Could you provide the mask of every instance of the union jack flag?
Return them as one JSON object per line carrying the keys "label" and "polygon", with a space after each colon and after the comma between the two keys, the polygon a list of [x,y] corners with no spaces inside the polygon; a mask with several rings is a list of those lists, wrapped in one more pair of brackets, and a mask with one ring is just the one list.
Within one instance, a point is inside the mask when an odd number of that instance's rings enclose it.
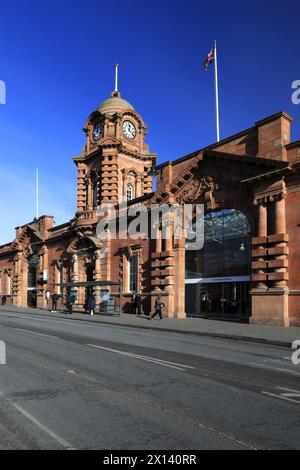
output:
{"label": "union jack flag", "polygon": [[206,58],[203,65],[204,69],[207,70],[210,68],[210,65],[215,58],[215,46],[214,46],[209,53]]}

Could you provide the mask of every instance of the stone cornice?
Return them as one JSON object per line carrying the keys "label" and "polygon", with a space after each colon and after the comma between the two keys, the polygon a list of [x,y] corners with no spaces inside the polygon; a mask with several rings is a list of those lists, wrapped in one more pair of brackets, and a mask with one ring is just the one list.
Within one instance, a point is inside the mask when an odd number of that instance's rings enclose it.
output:
{"label": "stone cornice", "polygon": [[285,145],[285,148],[288,150],[295,148],[300,148],[300,140],[293,142],[289,144]]}
{"label": "stone cornice", "polygon": [[279,169],[259,174],[249,178],[242,180],[241,179],[241,183],[250,184],[255,184],[262,180],[265,180],[277,178],[282,178],[289,175],[293,174],[295,172],[291,166],[286,162],[288,164],[283,168]]}

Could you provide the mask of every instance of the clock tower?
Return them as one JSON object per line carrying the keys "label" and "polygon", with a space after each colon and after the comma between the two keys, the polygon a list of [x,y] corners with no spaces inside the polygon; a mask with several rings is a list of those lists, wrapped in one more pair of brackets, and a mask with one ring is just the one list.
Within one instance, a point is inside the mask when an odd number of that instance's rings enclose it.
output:
{"label": "clock tower", "polygon": [[77,214],[89,211],[95,211],[102,203],[118,204],[125,199],[130,200],[142,197],[152,192],[152,180],[151,171],[156,162],[156,154],[150,153],[148,146],[145,142],[146,126],[142,118],[130,103],[121,97],[118,87],[117,80],[118,66],[116,66],[116,83],[115,88],[110,97],[106,100],[88,117],[83,130],[85,134],[86,142],[80,157],[75,157],[74,161],[78,169],[77,208]]}

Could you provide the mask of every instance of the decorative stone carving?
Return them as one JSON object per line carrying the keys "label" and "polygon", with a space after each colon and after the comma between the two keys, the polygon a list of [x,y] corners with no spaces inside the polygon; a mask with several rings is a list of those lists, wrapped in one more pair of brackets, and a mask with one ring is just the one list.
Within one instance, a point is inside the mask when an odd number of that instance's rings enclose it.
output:
{"label": "decorative stone carving", "polygon": [[206,203],[209,210],[217,208],[217,206],[214,195],[214,192],[219,189],[219,185],[215,183],[212,177],[208,176],[209,177],[203,177],[199,180],[194,180],[188,188],[182,191],[176,199],[179,204],[189,204],[197,202],[200,196],[204,194]]}

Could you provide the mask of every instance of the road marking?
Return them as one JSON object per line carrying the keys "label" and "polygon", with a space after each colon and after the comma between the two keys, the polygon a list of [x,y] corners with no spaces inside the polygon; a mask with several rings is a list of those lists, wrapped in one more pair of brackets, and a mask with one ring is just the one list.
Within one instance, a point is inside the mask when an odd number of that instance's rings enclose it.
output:
{"label": "road marking", "polygon": [[296,376],[300,376],[300,374],[287,369],[279,368],[274,367],[261,364],[258,363],[248,362],[249,365],[252,365],[258,368],[265,368],[271,370],[279,371],[283,372]]}
{"label": "road marking", "polygon": [[53,431],[44,425],[36,418],[31,414],[19,405],[8,398],[4,396],[4,393],[0,391],[0,395],[2,399],[6,401],[14,408],[40,429],[52,438],[57,442],[63,447],[68,450],[75,450],[75,448],[67,441],[62,438]]}
{"label": "road marking", "polygon": [[[282,395],[289,398],[300,398],[300,391],[298,391],[291,389],[283,387],[278,387],[280,386],[276,387],[278,390],[282,390],[286,392],[280,395]],[[286,393],[287,392],[289,393]]]}
{"label": "road marking", "polygon": [[282,357],[282,358],[275,359],[267,358],[269,359],[264,359],[263,362],[279,363],[286,362],[291,362],[291,358],[286,358]]}
{"label": "road marking", "polygon": [[10,330],[24,333],[25,332],[29,334],[31,334],[46,337],[57,339],[61,339],[60,338],[56,336],[43,333],[31,331],[31,330],[20,328],[12,327],[4,325],[3,327]]}
{"label": "road marking", "polygon": [[109,348],[102,347],[97,345],[89,344],[87,344],[87,346],[114,353],[121,355],[148,362],[155,363],[155,364],[179,370],[184,371],[187,369],[194,369],[196,368],[186,365],[182,364],[174,363],[151,357],[143,356],[132,353],[127,352]]}
{"label": "road marking", "polygon": [[262,394],[280,399],[282,400],[291,402],[300,405],[300,401],[294,400],[285,396],[281,395],[277,395],[269,392],[262,391]]}
{"label": "road marking", "polygon": [[29,420],[60,444],[60,445],[66,449],[71,450],[75,450],[70,443],[65,440],[59,436],[54,432],[44,425],[32,415],[20,406],[12,402],[12,406],[16,409],[22,414]]}
{"label": "road marking", "polygon": [[38,332],[35,332],[30,330],[19,328],[13,328],[7,327],[13,330],[15,330],[28,333],[30,334],[42,336],[47,337],[58,339],[59,339],[59,337],[52,335],[47,334]]}

